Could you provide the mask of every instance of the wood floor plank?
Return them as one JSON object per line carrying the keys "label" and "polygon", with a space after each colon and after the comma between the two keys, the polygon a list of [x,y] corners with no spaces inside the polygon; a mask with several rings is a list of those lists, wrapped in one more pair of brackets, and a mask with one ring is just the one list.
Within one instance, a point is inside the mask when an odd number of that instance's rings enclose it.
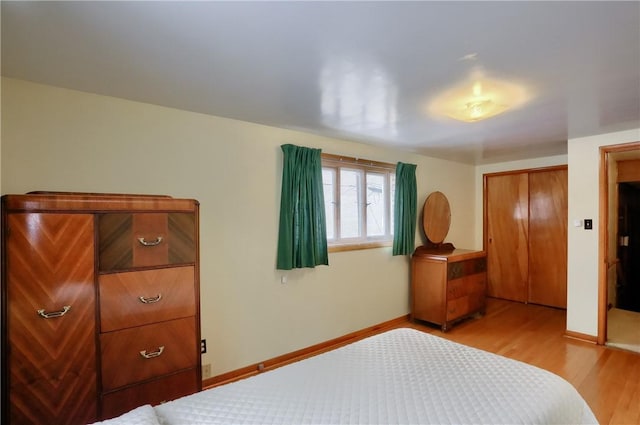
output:
{"label": "wood floor plank", "polygon": [[561,376],[575,387],[591,407],[600,424],[640,424],[640,354],[602,346],[566,337],[564,333],[566,328],[566,311],[559,309],[488,298],[487,315],[478,319],[469,319],[453,327],[445,334],[439,328],[423,323],[411,323],[411,327],[460,343],[495,353],[539,367]]}

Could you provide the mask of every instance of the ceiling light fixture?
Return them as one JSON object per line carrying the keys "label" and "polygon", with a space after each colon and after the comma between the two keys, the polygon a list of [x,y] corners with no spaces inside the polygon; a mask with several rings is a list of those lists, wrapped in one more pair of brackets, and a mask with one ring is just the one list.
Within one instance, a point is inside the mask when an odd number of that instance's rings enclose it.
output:
{"label": "ceiling light fixture", "polygon": [[434,115],[446,116],[463,122],[474,122],[486,119],[520,106],[531,97],[524,88],[518,85],[508,82],[477,77],[447,90],[434,99],[429,106],[430,113]]}

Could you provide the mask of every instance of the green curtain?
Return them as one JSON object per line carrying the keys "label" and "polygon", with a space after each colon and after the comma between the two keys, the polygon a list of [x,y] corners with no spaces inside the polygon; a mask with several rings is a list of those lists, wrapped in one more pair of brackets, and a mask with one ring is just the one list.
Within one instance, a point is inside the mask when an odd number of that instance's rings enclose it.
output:
{"label": "green curtain", "polygon": [[288,270],[295,268],[314,267],[318,265],[328,265],[328,259],[325,212],[322,177],[321,150],[302,147],[289,144],[281,145],[283,153],[283,168],[277,260],[277,269]]}
{"label": "green curtain", "polygon": [[398,162],[396,169],[396,185],[395,194],[394,227],[393,255],[409,255],[414,251],[415,243],[415,235],[417,211],[417,188],[415,172],[417,165]]}

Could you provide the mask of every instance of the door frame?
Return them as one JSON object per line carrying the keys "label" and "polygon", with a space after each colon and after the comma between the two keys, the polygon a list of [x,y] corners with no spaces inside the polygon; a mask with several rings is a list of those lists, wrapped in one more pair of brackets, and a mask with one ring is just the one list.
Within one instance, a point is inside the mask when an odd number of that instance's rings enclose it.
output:
{"label": "door frame", "polygon": [[[616,261],[608,262],[609,254],[609,238],[617,235],[609,235],[609,218],[611,213],[609,210],[609,187],[611,183],[609,177],[610,164],[619,160],[625,159],[640,158],[640,141],[628,143],[600,146],[599,208],[599,220],[598,265],[598,321],[597,344],[602,345],[606,344],[607,338],[608,286],[608,269],[616,265]],[[617,204],[613,207],[617,208]]]}

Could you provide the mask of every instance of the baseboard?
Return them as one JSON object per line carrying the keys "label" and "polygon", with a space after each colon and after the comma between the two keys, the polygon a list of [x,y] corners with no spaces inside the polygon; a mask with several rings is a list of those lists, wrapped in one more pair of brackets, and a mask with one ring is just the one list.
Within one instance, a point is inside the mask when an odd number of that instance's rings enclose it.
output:
{"label": "baseboard", "polygon": [[590,335],[577,332],[573,331],[566,330],[564,336],[570,338],[579,340],[584,342],[588,342],[593,344],[597,344],[597,336]]}
{"label": "baseboard", "polygon": [[304,348],[293,352],[276,357],[219,375],[203,380],[202,387],[206,389],[232,382],[240,379],[259,374],[264,371],[271,370],[299,360],[319,354],[384,331],[388,329],[396,328],[405,323],[409,324],[409,314],[340,337]]}

